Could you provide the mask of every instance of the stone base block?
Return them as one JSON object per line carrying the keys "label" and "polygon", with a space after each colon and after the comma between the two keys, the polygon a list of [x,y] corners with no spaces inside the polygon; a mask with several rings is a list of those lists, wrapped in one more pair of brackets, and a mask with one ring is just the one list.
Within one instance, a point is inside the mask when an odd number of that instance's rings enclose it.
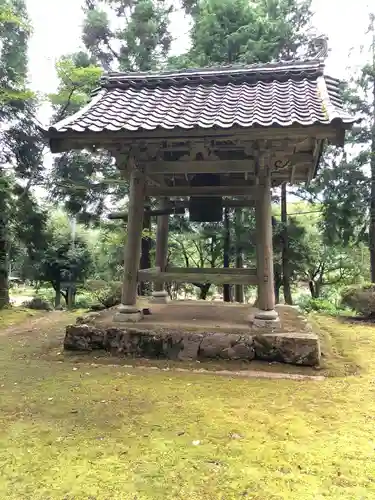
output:
{"label": "stone base block", "polygon": [[151,302],[158,304],[165,304],[169,302],[170,300],[168,293],[165,291],[156,291],[152,292],[152,297]]}
{"label": "stone base block", "polygon": [[250,324],[253,329],[262,330],[268,330],[272,331],[281,327],[280,319],[277,311],[273,310],[268,311],[262,310],[257,310],[254,316],[251,316],[249,319]]}
{"label": "stone base block", "polygon": [[278,318],[270,320],[263,319],[253,318],[251,322],[251,326],[254,328],[259,329],[270,330],[274,330],[281,327],[280,319]]}
{"label": "stone base block", "polygon": [[277,311],[273,310],[259,310],[261,309],[257,310],[254,317],[255,317],[255,319],[271,321],[273,320],[277,320],[279,317]]}
{"label": "stone base block", "polygon": [[141,321],[143,318],[143,314],[140,310],[136,312],[130,313],[123,313],[119,312],[114,314],[113,321],[116,322],[131,323],[135,323]]}
{"label": "stone base block", "polygon": [[114,314],[113,320],[114,322],[133,323],[140,322],[143,318],[143,312],[139,310],[136,306],[129,306],[121,304],[118,308],[118,312]]}
{"label": "stone base block", "polygon": [[320,351],[320,344],[317,335],[305,332],[297,333],[296,332],[290,333],[280,333],[258,334],[253,337],[256,358],[260,360],[281,362],[298,365],[315,366],[319,363],[321,354]]}

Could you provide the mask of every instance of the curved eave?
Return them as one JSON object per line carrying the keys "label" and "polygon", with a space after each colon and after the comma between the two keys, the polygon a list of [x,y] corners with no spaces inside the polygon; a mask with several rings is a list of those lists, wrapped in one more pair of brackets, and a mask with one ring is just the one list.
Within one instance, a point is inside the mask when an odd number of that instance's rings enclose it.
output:
{"label": "curved eave", "polygon": [[[258,130],[285,130],[286,135],[288,130],[306,129],[306,133],[313,135],[309,129],[315,127],[319,127],[322,131],[327,129],[327,139],[331,128],[340,129],[344,132],[352,127],[355,123],[359,123],[362,120],[358,118],[347,117],[343,118],[335,117],[330,122],[324,123],[316,121],[306,124],[302,124],[295,121],[288,124],[282,124],[275,122],[266,125],[258,123],[254,123],[248,128],[236,123],[227,126],[227,128],[215,126],[210,128],[196,127],[183,128],[179,127],[170,128],[156,127],[153,129],[145,129],[141,128],[134,130],[130,130],[124,129],[116,131],[105,130],[95,131],[88,128],[82,131],[71,129],[65,130],[61,132],[54,127],[48,129],[43,131],[45,137],[49,140],[50,148],[52,153],[60,153],[72,149],[83,149],[95,147],[103,147],[112,141],[116,142],[121,139],[130,141],[151,138],[161,138],[180,137],[183,138],[189,136],[189,132],[195,132],[191,134],[198,137],[203,134],[208,136],[212,134],[214,136],[220,135],[227,136],[231,131],[233,135],[245,131]],[[74,142],[78,143],[72,148]]]}

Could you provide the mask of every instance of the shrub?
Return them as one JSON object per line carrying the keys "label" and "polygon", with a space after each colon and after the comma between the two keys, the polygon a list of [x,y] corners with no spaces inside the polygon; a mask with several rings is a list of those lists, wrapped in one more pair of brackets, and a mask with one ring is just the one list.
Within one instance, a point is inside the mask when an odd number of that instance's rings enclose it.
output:
{"label": "shrub", "polygon": [[86,290],[92,293],[96,300],[106,308],[113,307],[121,303],[121,298],[122,282],[112,281],[107,282],[102,280],[88,280],[86,283]]}
{"label": "shrub", "polygon": [[306,312],[323,312],[334,315],[339,312],[335,304],[324,298],[320,298],[302,297],[298,305],[302,309]]}
{"label": "shrub", "polygon": [[354,310],[359,314],[370,317],[371,316],[375,316],[375,284],[364,284],[366,285],[348,287],[344,289],[341,295],[342,304]]}
{"label": "shrub", "polygon": [[37,310],[44,310],[49,311],[53,310],[53,308],[50,302],[40,297],[35,297],[31,299],[31,300],[23,302],[22,306],[30,309]]}

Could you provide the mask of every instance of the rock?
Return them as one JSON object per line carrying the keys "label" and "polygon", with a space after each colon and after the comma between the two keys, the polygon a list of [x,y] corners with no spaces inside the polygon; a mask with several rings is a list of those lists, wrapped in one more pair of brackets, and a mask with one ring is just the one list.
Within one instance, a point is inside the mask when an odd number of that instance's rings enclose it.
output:
{"label": "rock", "polygon": [[121,330],[114,328],[106,328],[104,334],[103,342],[103,346],[107,351],[116,353],[119,347],[120,343],[120,337],[123,332]]}
{"label": "rock", "polygon": [[77,317],[76,322],[77,325],[88,324],[98,317],[100,317],[100,313],[96,312],[92,312],[86,315]]}
{"label": "rock", "polygon": [[181,361],[186,360],[196,360],[198,356],[199,349],[203,338],[203,334],[197,333],[190,333],[183,336],[178,336],[177,345],[179,349],[177,353],[176,359]]}
{"label": "rock", "polygon": [[54,309],[51,303],[50,302],[39,297],[35,297],[31,299],[31,300],[23,302],[22,305],[24,307],[35,310],[40,310],[51,311]]}
{"label": "rock", "polygon": [[214,333],[204,337],[200,345],[199,352],[199,358],[217,358],[228,359],[230,358],[229,351],[240,340],[240,336],[238,335],[219,333]]}
{"label": "rock", "polygon": [[95,312],[102,311],[106,309],[106,306],[102,304],[98,303],[96,304],[91,305],[90,310],[90,311]]}
{"label": "rock", "polygon": [[312,333],[281,333],[259,334],[254,336],[254,343],[256,358],[261,360],[270,361],[276,361],[298,365],[313,366],[317,365],[320,360],[320,346],[318,337]]}
{"label": "rock", "polygon": [[229,359],[238,360],[247,360],[252,361],[255,357],[255,351],[253,339],[250,336],[236,344],[228,350]]}
{"label": "rock", "polygon": [[98,329],[88,325],[83,324],[81,325],[71,325],[67,326],[66,331],[64,342],[64,349],[68,350],[89,351],[93,349],[104,349],[104,333]]}

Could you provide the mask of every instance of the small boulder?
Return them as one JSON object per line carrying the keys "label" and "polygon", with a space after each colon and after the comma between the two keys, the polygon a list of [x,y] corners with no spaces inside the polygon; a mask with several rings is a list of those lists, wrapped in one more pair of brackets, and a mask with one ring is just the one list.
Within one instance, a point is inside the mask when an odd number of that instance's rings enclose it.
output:
{"label": "small boulder", "polygon": [[100,330],[91,326],[84,324],[79,325],[71,325],[67,326],[66,331],[64,342],[64,349],[68,350],[81,351],[90,351],[94,349],[104,349],[104,333]]}

